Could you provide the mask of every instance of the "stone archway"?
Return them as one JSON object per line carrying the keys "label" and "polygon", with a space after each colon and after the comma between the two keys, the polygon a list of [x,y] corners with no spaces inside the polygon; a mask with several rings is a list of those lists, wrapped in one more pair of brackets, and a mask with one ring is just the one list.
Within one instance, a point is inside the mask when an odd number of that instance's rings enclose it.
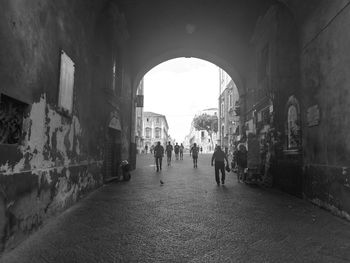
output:
{"label": "stone archway", "polygon": [[[232,80],[230,86],[231,88],[236,90],[235,93],[239,95],[236,96],[236,102],[241,101],[241,95],[245,94],[245,89],[242,78],[233,65],[232,65],[226,60],[209,52],[206,52],[199,49],[177,49],[166,52],[155,57],[146,63],[136,75],[133,81],[133,87],[134,91],[133,94],[136,94],[136,90],[140,82],[145,75],[151,70],[158,65],[171,60],[174,59],[183,57],[200,59],[211,63],[218,67],[218,88],[220,84],[219,79],[219,67],[226,72]],[[242,127],[242,123],[245,122],[243,118],[238,117],[237,122],[238,127]],[[220,95],[218,93],[218,100]],[[234,105],[238,105],[237,103]],[[232,112],[229,114],[233,114]]]}
{"label": "stone archway", "polygon": [[242,78],[233,65],[224,59],[215,55],[214,54],[197,49],[179,49],[177,50],[173,50],[160,54],[149,61],[144,65],[141,68],[135,75],[133,82],[133,86],[134,90],[137,88],[138,84],[141,80],[145,74],[158,65],[169,60],[181,57],[191,57],[201,59],[212,63],[226,71],[230,76],[235,83],[237,87],[239,94],[244,94],[244,87]]}

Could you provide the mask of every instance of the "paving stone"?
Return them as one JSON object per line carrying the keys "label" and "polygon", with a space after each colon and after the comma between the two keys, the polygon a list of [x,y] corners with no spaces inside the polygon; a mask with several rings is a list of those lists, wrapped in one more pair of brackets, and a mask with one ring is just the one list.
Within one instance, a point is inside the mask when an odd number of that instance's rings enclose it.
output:
{"label": "paving stone", "polygon": [[[131,181],[124,183],[112,183],[97,190],[59,216],[53,219],[14,250],[7,253],[0,259],[3,263],[19,262],[23,263],[30,262],[173,262],[337,262],[350,262],[350,223],[334,216],[305,201],[275,190],[269,190],[238,183],[234,174],[228,173],[225,186],[216,186],[213,169],[210,165],[210,155],[202,154],[199,158],[198,169],[193,168],[190,157],[186,154],[183,161],[176,161],[169,167],[165,167],[161,173],[154,172],[153,159],[150,155],[140,155],[138,161],[138,168],[133,172]],[[165,184],[160,184],[161,179]]]}

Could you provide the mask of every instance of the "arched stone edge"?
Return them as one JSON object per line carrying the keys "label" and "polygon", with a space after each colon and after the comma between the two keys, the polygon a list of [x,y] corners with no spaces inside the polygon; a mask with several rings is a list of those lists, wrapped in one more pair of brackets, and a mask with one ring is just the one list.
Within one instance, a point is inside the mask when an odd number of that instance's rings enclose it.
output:
{"label": "arched stone edge", "polygon": [[[136,90],[138,85],[143,77],[152,69],[158,65],[169,60],[178,58],[183,57],[190,58],[190,57],[204,60],[214,64],[222,69],[226,71],[226,72],[232,79],[236,85],[238,90],[239,94],[244,94],[244,89],[242,79],[233,65],[226,60],[211,53],[206,51],[199,50],[181,49],[176,49],[178,50],[173,50],[160,54],[156,56],[141,68],[134,76],[133,83],[133,87],[134,91]],[[219,74],[218,76],[218,85],[219,83]]]}

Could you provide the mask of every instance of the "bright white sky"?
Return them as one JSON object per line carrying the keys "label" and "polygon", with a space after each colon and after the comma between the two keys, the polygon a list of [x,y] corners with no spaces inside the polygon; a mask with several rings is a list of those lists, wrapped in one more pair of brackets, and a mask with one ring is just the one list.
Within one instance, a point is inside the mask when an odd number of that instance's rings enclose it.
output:
{"label": "bright white sky", "polygon": [[144,78],[144,111],[149,111],[161,114],[166,116],[169,126],[169,133],[171,137],[180,143],[184,141],[184,137],[189,134],[192,120],[195,114],[204,109],[209,108],[218,108],[219,86],[219,68],[213,64],[203,60],[192,58],[178,58],[163,63],[157,66],[147,73]]}

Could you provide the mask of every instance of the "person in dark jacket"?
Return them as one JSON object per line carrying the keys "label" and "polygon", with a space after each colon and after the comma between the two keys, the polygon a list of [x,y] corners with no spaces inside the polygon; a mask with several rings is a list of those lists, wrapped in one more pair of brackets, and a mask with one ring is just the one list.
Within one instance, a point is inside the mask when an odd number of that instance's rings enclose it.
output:
{"label": "person in dark jacket", "polygon": [[241,143],[238,147],[238,150],[236,154],[236,161],[238,169],[237,175],[239,181],[243,180],[243,181],[245,180],[244,171],[247,167],[247,151],[246,147],[242,144]]}
{"label": "person in dark jacket", "polygon": [[171,164],[171,160],[172,156],[173,146],[172,147],[170,140],[167,145],[165,150],[167,154],[167,163],[169,167]]}
{"label": "person in dark jacket", "polygon": [[213,165],[214,159],[215,161],[215,177],[217,185],[220,185],[220,180],[219,173],[221,170],[221,182],[224,186],[225,182],[225,161],[226,159],[226,164],[229,165],[228,159],[226,153],[222,151],[220,146],[217,146],[215,151],[212,157],[211,162],[212,167]]}
{"label": "person in dark jacket", "polygon": [[181,142],[180,149],[180,160],[183,160],[183,156],[184,148],[183,144]]}
{"label": "person in dark jacket", "polygon": [[159,141],[156,146],[154,148],[154,155],[156,163],[157,173],[160,170],[162,170],[162,159],[164,155],[164,148],[160,143]]}
{"label": "person in dark jacket", "polygon": [[197,166],[198,162],[198,157],[199,147],[195,144],[197,143],[194,143],[190,151],[190,156],[192,156],[193,160],[194,169],[195,168],[199,167]]}
{"label": "person in dark jacket", "polygon": [[177,142],[174,147],[174,149],[176,160],[179,160],[179,155],[180,147]]}

